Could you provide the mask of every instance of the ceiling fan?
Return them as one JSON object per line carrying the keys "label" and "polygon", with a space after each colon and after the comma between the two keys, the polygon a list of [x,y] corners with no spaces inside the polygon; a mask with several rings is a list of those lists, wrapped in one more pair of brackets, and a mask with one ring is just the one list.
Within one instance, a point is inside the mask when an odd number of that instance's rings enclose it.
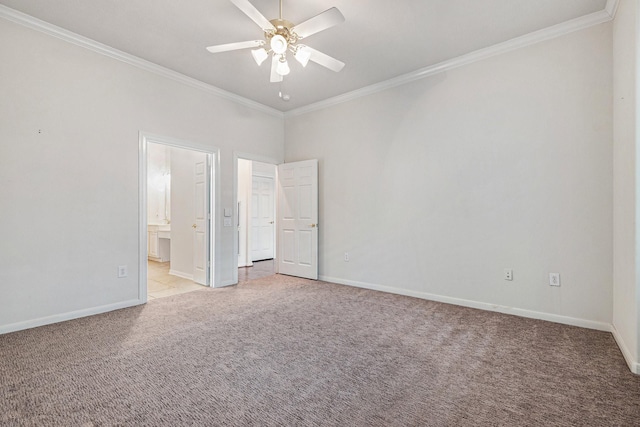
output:
{"label": "ceiling fan", "polygon": [[301,23],[296,25],[284,19],[282,15],[282,0],[279,3],[280,9],[279,18],[268,20],[247,0],[229,0],[258,25],[264,32],[264,40],[257,40],[225,44],[207,47],[208,52],[216,53],[242,49],[255,48],[251,53],[254,59],[259,66],[271,55],[272,57],[270,82],[282,82],[285,75],[289,74],[290,70],[287,60],[287,51],[291,52],[296,60],[305,68],[310,60],[337,73],[346,65],[342,62],[299,42],[303,39],[345,21],[344,17],[338,9],[333,7]]}

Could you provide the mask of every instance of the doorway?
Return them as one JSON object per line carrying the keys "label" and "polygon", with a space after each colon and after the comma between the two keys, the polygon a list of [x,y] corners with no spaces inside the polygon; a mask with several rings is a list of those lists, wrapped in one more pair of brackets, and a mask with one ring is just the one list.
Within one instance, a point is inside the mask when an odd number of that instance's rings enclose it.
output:
{"label": "doorway", "polygon": [[275,270],[274,260],[276,255],[276,168],[274,164],[241,158],[237,158],[237,236],[238,278],[239,282],[274,274]]}
{"label": "doorway", "polygon": [[[235,152],[234,157],[234,192],[237,226],[234,242],[234,255],[238,257],[238,265],[253,265],[249,249],[253,243],[250,238],[249,234],[252,227],[247,225],[250,210],[247,206],[251,201],[253,191],[249,192],[249,181],[253,189],[253,172],[246,172],[256,163],[265,163],[272,167],[275,175],[274,208],[276,215],[274,219],[274,245],[273,272],[288,275],[302,277],[314,280],[318,278],[318,160],[308,160],[279,164],[275,161]],[[234,269],[234,283],[238,283],[238,269]],[[238,202],[244,201],[244,205]]]}
{"label": "doorway", "polygon": [[146,300],[188,292],[213,285],[213,247],[213,229],[211,225],[213,201],[214,153],[195,148],[190,143],[166,138],[141,135],[140,146],[140,193],[141,230],[140,241],[140,298]]}

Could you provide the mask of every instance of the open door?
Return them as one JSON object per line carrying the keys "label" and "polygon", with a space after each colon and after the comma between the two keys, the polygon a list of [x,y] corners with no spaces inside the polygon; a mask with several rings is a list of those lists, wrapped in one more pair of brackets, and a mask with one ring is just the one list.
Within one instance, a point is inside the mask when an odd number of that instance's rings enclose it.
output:
{"label": "open door", "polygon": [[207,184],[208,178],[208,155],[205,161],[197,161],[194,166],[195,178],[195,215],[193,227],[194,231],[194,256],[193,281],[199,284],[207,286],[209,250],[207,237],[208,235],[208,225],[209,209]]}
{"label": "open door", "polygon": [[318,160],[308,160],[304,161],[278,165],[278,219],[277,223],[278,231],[278,273],[317,280],[318,276]]}
{"label": "open door", "polygon": [[275,220],[274,215],[274,202],[275,198],[274,177],[253,176],[252,180],[251,223],[252,230],[251,237],[251,261],[260,261],[274,258],[274,224]]}

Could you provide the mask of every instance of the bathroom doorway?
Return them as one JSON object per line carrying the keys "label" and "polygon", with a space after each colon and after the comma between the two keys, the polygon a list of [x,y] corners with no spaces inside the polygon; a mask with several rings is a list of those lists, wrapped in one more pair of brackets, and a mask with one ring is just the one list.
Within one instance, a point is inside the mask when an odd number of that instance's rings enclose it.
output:
{"label": "bathroom doorway", "polygon": [[193,291],[213,284],[212,264],[213,254],[212,242],[213,231],[211,224],[213,205],[213,161],[214,153],[192,148],[186,143],[155,137],[141,138],[141,158],[144,154],[145,166],[144,180],[145,187],[144,208],[143,229],[146,233],[143,242],[141,232],[141,252],[145,246],[144,259],[141,255],[141,270],[145,270],[145,299],[153,299]]}

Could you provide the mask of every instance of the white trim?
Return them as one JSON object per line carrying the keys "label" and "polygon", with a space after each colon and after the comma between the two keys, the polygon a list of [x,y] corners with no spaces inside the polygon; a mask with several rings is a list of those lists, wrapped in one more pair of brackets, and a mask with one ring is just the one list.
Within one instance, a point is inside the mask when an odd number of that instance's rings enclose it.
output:
{"label": "white trim", "polygon": [[124,52],[36,18],[0,4],[0,17],[7,20],[46,34],[106,56],[186,85],[209,93],[222,98],[279,118],[283,118],[283,113],[273,108],[205,83],[185,75]]}
{"label": "white trim", "polygon": [[611,332],[617,344],[620,349],[625,361],[632,373],[640,375],[640,363],[637,361],[635,361],[624,340],[615,327],[615,325],[611,325]]}
{"label": "white trim", "polygon": [[4,334],[52,324],[84,317],[100,314],[107,312],[139,305],[144,304],[146,301],[138,300],[130,300],[121,302],[85,309],[34,319],[16,323],[0,326],[0,334]]}
{"label": "white trim", "polygon": [[408,296],[439,302],[500,313],[564,324],[602,331],[611,332],[611,325],[607,323],[547,313],[528,310],[469,300],[438,295],[429,293],[362,282],[342,279],[320,275],[319,280],[334,283],[350,286]]}
{"label": "white trim", "polygon": [[10,21],[49,35],[167,78],[279,118],[292,117],[323,109],[427,77],[523,47],[551,39],[612,20],[615,16],[620,0],[607,0],[605,9],[501,43],[482,49],[378,83],[306,106],[284,112],[205,83],[177,72],[129,54],[5,6],[0,4],[0,17]]}
{"label": "white trim", "polygon": [[606,7],[605,5],[605,10],[609,15],[612,19],[614,19],[617,12],[618,7],[619,3],[619,0],[607,0]]}
{"label": "white trim", "polygon": [[155,143],[169,146],[183,149],[202,152],[208,154],[217,154],[220,150],[217,146],[198,143],[194,141],[183,140],[171,137],[163,136],[143,131],[139,131],[140,135],[144,137],[148,143]]}
{"label": "white trim", "polygon": [[240,158],[247,160],[255,161],[267,164],[276,165],[283,163],[272,157],[263,155],[244,152],[238,151],[234,151],[234,160]]}
{"label": "white trim", "polygon": [[218,285],[221,281],[221,270],[222,260],[218,261],[217,257],[223,252],[217,249],[222,246],[218,239],[223,235],[220,222],[221,215],[217,213],[221,211],[221,193],[220,189],[221,177],[220,154],[220,150],[216,148],[211,161],[211,168],[213,168],[211,174],[213,181],[211,190],[214,194],[210,201],[210,212],[211,216],[210,221],[210,286],[213,287],[225,286],[223,285]]}
{"label": "white trim", "polygon": [[182,278],[190,280],[193,280],[193,274],[190,274],[182,272],[176,270],[170,269],[169,272],[170,275],[173,275]]}
{"label": "white trim", "polygon": [[[565,35],[577,31],[596,25],[611,21],[615,10],[609,12],[608,8],[581,17],[521,36],[508,41],[475,51],[431,66],[425,67],[403,75],[353,91],[312,104],[288,111],[283,114],[285,118],[294,117],[327,108],[373,94],[447,71],[521,48]],[[615,9],[618,0],[609,0],[606,6]]]}
{"label": "white trim", "polygon": [[147,246],[148,242],[148,221],[147,206],[148,202],[147,193],[147,136],[144,132],[139,132],[139,145],[138,172],[139,170],[138,183],[139,197],[138,204],[139,210],[138,227],[139,231],[138,252],[139,271],[138,278],[138,299],[144,303],[148,301],[147,277],[148,277],[147,265],[148,259],[148,250]]}
{"label": "white trim", "polygon": [[[635,52],[634,74],[635,96],[634,104],[635,112],[635,133],[633,142],[635,150],[635,162],[634,166],[635,180],[635,222],[633,225],[635,229],[635,255],[634,259],[635,263],[634,277],[635,291],[635,312],[631,317],[632,332],[635,336],[635,351],[629,353],[631,356],[634,352],[636,357],[640,359],[640,283],[638,279],[638,266],[640,266],[640,248],[638,243],[640,238],[640,213],[638,197],[638,192],[640,188],[640,175],[639,171],[640,159],[640,152],[637,148],[640,144],[640,86],[638,76],[640,69],[640,6],[637,0],[635,2],[635,11],[634,36],[633,44]],[[635,373],[640,375],[640,368],[639,364],[640,360],[633,360],[632,356],[627,361],[630,365],[630,369]]]}
{"label": "white trim", "polygon": [[[235,280],[235,282],[232,280],[225,280],[224,282],[223,280],[219,286],[215,286],[218,288],[230,286],[237,285],[239,281]],[[236,269],[237,271],[237,268]]]}

